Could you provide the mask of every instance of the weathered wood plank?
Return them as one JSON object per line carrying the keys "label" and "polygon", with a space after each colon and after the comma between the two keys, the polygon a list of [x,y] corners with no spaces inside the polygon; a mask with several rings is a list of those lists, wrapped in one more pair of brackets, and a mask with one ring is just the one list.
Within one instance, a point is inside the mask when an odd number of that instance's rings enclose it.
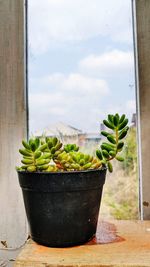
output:
{"label": "weathered wood plank", "polygon": [[135,8],[135,16],[136,24],[135,22],[136,30],[135,39],[137,47],[137,67],[138,65],[137,73],[137,77],[138,81],[137,85],[137,93],[139,94],[137,97],[138,103],[139,116],[140,124],[139,135],[141,146],[141,172],[142,178],[141,187],[142,205],[143,215],[144,219],[150,219],[150,162],[150,158],[149,154],[150,148],[150,0],[134,0]]}
{"label": "weathered wood plank", "polygon": [[150,221],[112,221],[111,223],[101,222],[98,227],[97,234],[97,238],[84,245],[68,248],[50,248],[38,245],[32,241],[29,241],[22,250],[22,251],[18,257],[14,266],[17,267],[35,267],[78,267],[76,266],[85,267],[103,267],[107,266],[112,267],[150,267]]}
{"label": "weathered wood plank", "polygon": [[24,0],[0,0],[0,255],[1,253],[1,249],[13,248],[18,248],[25,242],[27,235],[27,228],[24,209],[21,192],[18,183],[15,167],[19,162],[18,150],[22,138],[26,136],[27,132],[26,113],[25,77],[24,40]]}

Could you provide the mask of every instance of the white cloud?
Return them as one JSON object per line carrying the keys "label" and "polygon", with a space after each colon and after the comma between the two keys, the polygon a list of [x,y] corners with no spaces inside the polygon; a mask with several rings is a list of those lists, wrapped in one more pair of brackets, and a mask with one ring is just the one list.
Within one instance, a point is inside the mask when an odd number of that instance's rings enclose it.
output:
{"label": "white cloud", "polygon": [[56,0],[29,0],[29,41],[31,49],[33,54],[38,54],[45,53],[51,46],[55,46],[59,45],[63,43],[77,42],[98,36],[98,35],[111,37],[109,39],[119,42],[132,43],[132,37],[131,22],[129,19],[131,13],[131,9],[130,0],[123,1],[121,0],[112,0],[114,1],[107,0],[103,1],[103,0]]}
{"label": "white cloud", "polygon": [[[106,81],[106,77],[111,75],[117,79],[122,75],[125,75],[132,70],[133,72],[133,54],[129,51],[126,52],[121,50],[113,50],[97,55],[90,55],[80,61],[78,71],[67,74],[56,72],[49,75],[30,79],[30,86],[31,90],[29,95],[30,101],[30,116],[32,119],[30,122],[31,128],[35,130],[47,126],[50,122],[52,123],[56,121],[64,121],[82,129],[88,130],[91,129],[98,129],[99,121],[103,119],[109,113],[126,113],[129,117],[134,111],[135,103],[132,99],[126,103],[125,99],[124,103],[117,94],[118,103],[114,104],[112,97],[113,93],[110,89]],[[127,99],[127,94],[124,98]],[[124,76],[121,77],[125,80]],[[36,123],[38,118],[38,124]]]}
{"label": "white cloud", "polygon": [[65,100],[62,94],[58,92],[55,93],[45,92],[38,93],[34,92],[29,95],[29,100],[31,108],[32,108],[36,107],[38,112],[38,108],[43,108],[44,106],[48,107],[46,106],[50,106],[54,103],[58,103],[56,104],[59,105]]}
{"label": "white cloud", "polygon": [[77,93],[80,95],[88,94],[89,95],[97,94],[102,96],[107,94],[109,91],[106,81],[85,76],[78,73],[74,73],[72,74],[71,74],[66,78],[62,84],[62,88],[65,90]]}
{"label": "white cloud", "polygon": [[[45,76],[41,78],[31,78],[30,83],[31,83],[31,87],[33,91],[38,87],[41,88],[39,89],[44,88],[44,90],[42,91],[53,89],[55,89],[55,93],[57,90],[59,93],[63,91],[66,94],[79,95],[80,98],[80,96],[88,93],[89,95],[94,94],[106,95],[109,93],[109,89],[107,84],[105,80],[101,79],[98,79],[86,76],[79,73],[71,73],[67,75],[60,73],[54,73],[50,75],[49,75],[45,77]],[[41,100],[43,101],[47,101],[46,98],[45,100]],[[53,91],[53,96],[55,95]]]}
{"label": "white cloud", "polygon": [[[107,96],[109,93],[109,89],[107,83],[103,80],[91,78],[82,75],[78,73],[74,73],[67,75],[55,74],[45,77],[40,81],[40,78],[34,79],[34,85],[36,89],[39,86],[40,89],[44,79],[46,86],[43,91],[36,92],[33,87],[33,91],[29,95],[30,116],[32,119],[30,123],[31,128],[35,130],[47,126],[51,122],[55,122],[59,120],[66,121],[70,122],[72,124],[73,122],[77,124],[84,129],[88,129],[89,125],[87,123],[87,116],[91,118],[92,116],[95,117],[95,112],[93,109],[93,107],[99,106],[104,96]],[[58,77],[58,79],[55,78]]]}
{"label": "white cloud", "polygon": [[[131,103],[126,104],[127,96],[122,105],[118,106],[112,103],[113,99],[108,85],[106,81],[108,76],[112,75],[112,88],[115,79],[117,82],[116,91],[120,92],[118,87],[118,78],[122,75],[120,84],[125,81],[130,82],[131,70],[133,71],[133,55],[131,51],[126,51],[118,50],[125,45],[132,43],[132,38],[131,21],[129,21],[131,10],[130,0],[123,1],[121,0],[70,0],[29,0],[29,42],[30,52],[33,58],[38,55],[38,61],[30,63],[30,92],[29,96],[30,102],[30,115],[31,119],[30,124],[31,128],[36,130],[49,124],[60,120],[82,129],[88,129],[95,130],[101,119],[103,119],[108,112],[121,112],[131,108]],[[74,64],[75,56],[72,45],[78,46],[81,56],[84,42],[99,36],[103,42],[103,37],[107,37],[108,43],[106,46],[105,53],[99,54],[92,54],[82,59],[78,65]],[[61,48],[61,54],[65,50],[67,61],[64,57],[64,65],[69,61],[70,71],[69,75],[61,72],[56,72],[49,75],[40,77],[48,65],[51,69],[54,63],[54,69],[61,70],[62,66],[58,67],[59,53],[56,57],[56,65],[53,57],[51,66],[47,64],[45,57],[39,55],[46,54],[49,50],[51,53],[54,49]],[[108,45],[112,46],[112,41],[123,44],[116,45],[119,49],[107,51]],[[93,48],[91,43],[91,49],[85,46],[85,52],[92,51]],[[37,69],[39,77],[33,78],[33,74],[37,73]],[[102,48],[93,50],[99,53]],[[67,55],[67,49],[72,52]],[[72,54],[73,58],[68,59]],[[122,89],[126,88],[126,84]],[[127,73],[127,79],[125,78]]]}
{"label": "white cloud", "polygon": [[128,100],[126,104],[126,108],[128,112],[135,113],[136,111],[136,101],[134,100]]}
{"label": "white cloud", "polygon": [[120,72],[125,72],[133,70],[133,66],[134,62],[133,57],[133,52],[131,51],[126,51],[118,50],[114,49],[116,50],[109,51],[99,55],[95,55],[93,54],[83,59],[79,62],[79,69],[83,72],[85,72],[93,74],[97,74],[107,76],[114,73],[115,72],[120,75]]}

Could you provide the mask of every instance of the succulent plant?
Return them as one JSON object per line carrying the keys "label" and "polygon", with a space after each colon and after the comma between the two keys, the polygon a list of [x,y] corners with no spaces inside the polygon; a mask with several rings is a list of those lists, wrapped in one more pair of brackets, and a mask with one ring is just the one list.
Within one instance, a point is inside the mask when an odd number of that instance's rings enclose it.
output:
{"label": "succulent plant", "polygon": [[107,138],[107,142],[103,142],[100,147],[100,149],[96,150],[96,157],[83,153],[79,151],[79,147],[75,144],[68,144],[63,146],[60,140],[56,137],[46,137],[41,140],[38,138],[31,138],[28,142],[23,140],[22,142],[23,148],[19,150],[23,157],[21,161],[23,165],[17,169],[31,172],[40,171],[52,172],[63,171],[73,171],[93,169],[98,169],[103,166],[107,166],[109,171],[112,172],[113,168],[110,161],[114,159],[120,161],[124,161],[123,157],[118,154],[122,151],[124,144],[123,139],[127,134],[129,127],[127,126],[128,120],[124,114],[121,117],[117,114],[113,115],[109,114],[107,120],[103,121],[104,125],[108,127],[110,131],[102,131],[101,134]]}
{"label": "succulent plant", "polygon": [[71,151],[68,153],[65,151],[64,151],[58,155],[57,159],[55,159],[55,161],[56,165],[60,167],[60,169],[66,170],[67,171],[80,170],[95,169],[100,167],[101,166],[101,162],[97,158],[93,158],[93,157],[87,154],[84,154],[78,151]]}
{"label": "succulent plant", "polygon": [[50,138],[46,137],[45,140],[46,141],[42,143],[46,144],[45,143],[47,144],[47,149],[45,151],[51,154],[51,158],[53,159],[57,157],[61,152],[62,144],[58,138],[56,137],[52,137]]}
{"label": "succulent plant", "polygon": [[47,147],[48,147],[47,143],[41,144],[40,139],[38,138],[31,138],[28,143],[24,140],[22,141],[23,149],[19,149],[19,152],[23,155],[23,159],[20,161],[24,164],[20,168],[31,172],[38,171],[42,171],[47,169],[49,165],[51,158],[51,154],[48,152],[46,152]]}
{"label": "succulent plant", "polygon": [[119,153],[121,152],[124,146],[123,138],[125,138],[129,129],[128,125],[127,127],[128,121],[124,113],[121,117],[117,114],[113,115],[109,114],[107,120],[105,120],[103,121],[104,125],[110,129],[112,131],[102,131],[101,134],[107,138],[107,142],[103,142],[101,145],[101,149],[97,150],[96,149],[96,154],[102,163],[102,164],[107,165],[109,171],[111,172],[113,171],[113,167],[110,161],[114,159],[118,160],[119,161],[123,161],[124,159]]}
{"label": "succulent plant", "polygon": [[75,144],[66,144],[68,145],[64,145],[64,151],[66,151],[68,153],[72,151],[78,151],[79,149],[79,147]]}

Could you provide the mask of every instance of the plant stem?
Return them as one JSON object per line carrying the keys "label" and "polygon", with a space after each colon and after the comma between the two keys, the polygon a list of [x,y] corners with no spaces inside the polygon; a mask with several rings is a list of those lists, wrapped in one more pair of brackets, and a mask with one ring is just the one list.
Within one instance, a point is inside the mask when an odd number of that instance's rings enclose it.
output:
{"label": "plant stem", "polygon": [[118,130],[117,127],[115,133],[116,131],[116,145],[118,145],[118,141],[119,133],[118,135]]}
{"label": "plant stem", "polygon": [[119,135],[117,127],[115,131],[116,147],[116,152],[114,156],[109,158],[107,161],[109,161],[115,158],[117,154],[117,147],[119,139]]}

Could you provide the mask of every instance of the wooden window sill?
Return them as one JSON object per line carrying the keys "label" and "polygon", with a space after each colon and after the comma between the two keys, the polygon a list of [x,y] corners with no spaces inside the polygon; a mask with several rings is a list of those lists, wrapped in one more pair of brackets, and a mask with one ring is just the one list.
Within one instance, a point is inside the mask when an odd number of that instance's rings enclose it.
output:
{"label": "wooden window sill", "polygon": [[78,266],[83,267],[87,266],[92,267],[134,267],[150,267],[150,221],[109,221],[111,222],[100,221],[98,225],[96,237],[91,241],[83,245],[69,248],[50,248],[42,246],[37,244],[31,240],[29,240],[22,250],[17,259],[14,266],[17,267],[25,266],[32,267],[76,267]]}

